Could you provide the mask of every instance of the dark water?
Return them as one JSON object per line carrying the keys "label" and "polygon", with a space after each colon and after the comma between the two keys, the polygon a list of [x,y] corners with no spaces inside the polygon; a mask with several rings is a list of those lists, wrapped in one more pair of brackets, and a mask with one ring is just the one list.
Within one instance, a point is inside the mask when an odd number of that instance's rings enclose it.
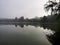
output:
{"label": "dark water", "polygon": [[50,35],[54,34],[54,31],[52,31],[49,29],[50,30],[46,29],[42,29],[44,28],[38,26],[38,27],[33,26],[29,25],[29,26],[24,25],[24,28],[23,26],[19,27],[21,26],[11,25],[0,25],[0,45],[52,45],[48,40],[46,36],[46,35]]}

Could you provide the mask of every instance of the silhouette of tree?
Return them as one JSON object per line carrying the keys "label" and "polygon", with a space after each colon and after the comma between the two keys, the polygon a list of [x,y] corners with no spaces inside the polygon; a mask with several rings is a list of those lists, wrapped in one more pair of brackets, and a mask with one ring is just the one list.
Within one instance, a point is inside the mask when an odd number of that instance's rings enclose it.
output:
{"label": "silhouette of tree", "polygon": [[19,18],[15,17],[15,21],[16,20]]}
{"label": "silhouette of tree", "polygon": [[24,21],[24,17],[22,15],[19,19],[20,22]]}
{"label": "silhouette of tree", "polygon": [[51,8],[51,15],[53,15],[53,11],[54,11],[53,7],[58,4],[56,3],[58,2],[54,2],[49,0],[47,3],[49,3],[44,5],[45,7],[43,8],[47,10],[45,11],[49,11]]}
{"label": "silhouette of tree", "polygon": [[46,23],[47,21],[47,17],[45,15],[41,20],[42,23]]}
{"label": "silhouette of tree", "polygon": [[[55,20],[56,21],[57,18],[57,22],[58,22],[58,24],[56,24],[56,25],[54,24],[56,27],[53,26],[49,27],[50,24],[49,23],[47,27],[51,28],[52,27],[53,28],[55,29],[54,31],[56,32],[53,35],[47,35],[47,39],[52,43],[52,45],[60,45],[60,36],[59,36],[60,35],[60,0],[59,0],[59,2],[53,2],[53,1],[49,1],[49,5],[48,4],[45,4],[45,8],[47,11],[49,11],[49,9],[51,9],[51,15],[54,15],[52,14],[54,12],[55,13],[55,10],[57,15],[55,15],[53,16],[53,18],[50,18],[49,22],[50,20],[53,19],[53,21]],[[56,18],[54,19],[55,16]],[[51,2],[51,5],[50,2]],[[46,5],[48,5],[46,6]],[[52,17],[52,16],[51,17]],[[57,17],[56,16],[57,16]]]}
{"label": "silhouette of tree", "polygon": [[15,16],[15,22],[19,21],[18,20],[17,16],[16,18]]}
{"label": "silhouette of tree", "polygon": [[27,18],[26,17],[25,22],[29,22],[29,19]]}
{"label": "silhouette of tree", "polygon": [[58,8],[55,10],[59,13],[57,13],[57,18],[56,18],[58,23],[60,23],[60,2],[58,2],[57,6],[56,7]]}

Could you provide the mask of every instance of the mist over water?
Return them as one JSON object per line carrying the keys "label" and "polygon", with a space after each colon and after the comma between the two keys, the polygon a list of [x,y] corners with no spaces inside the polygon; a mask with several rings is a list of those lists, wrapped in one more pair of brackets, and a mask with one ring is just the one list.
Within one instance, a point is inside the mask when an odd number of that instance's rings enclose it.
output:
{"label": "mist over water", "polygon": [[[45,33],[46,31],[44,31],[45,29],[42,28],[40,27],[31,26],[31,25],[27,26],[25,24],[23,28],[19,26],[15,27],[14,25],[0,25],[0,44],[5,45],[6,44],[6,45],[51,45],[51,43],[47,40],[46,33]],[[47,32],[49,32],[47,31]],[[48,29],[47,29],[48,30]]]}

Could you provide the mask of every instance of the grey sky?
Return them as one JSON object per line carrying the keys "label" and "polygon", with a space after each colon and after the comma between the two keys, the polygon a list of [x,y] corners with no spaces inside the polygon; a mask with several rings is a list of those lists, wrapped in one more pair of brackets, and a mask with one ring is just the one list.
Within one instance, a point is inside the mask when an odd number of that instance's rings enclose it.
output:
{"label": "grey sky", "polygon": [[26,17],[25,18],[29,17],[27,18],[32,18],[36,16],[41,17],[42,15],[43,17],[45,13],[44,10],[44,4],[45,4],[47,0],[0,0],[0,18],[13,18],[18,17],[18,18],[22,16]]}

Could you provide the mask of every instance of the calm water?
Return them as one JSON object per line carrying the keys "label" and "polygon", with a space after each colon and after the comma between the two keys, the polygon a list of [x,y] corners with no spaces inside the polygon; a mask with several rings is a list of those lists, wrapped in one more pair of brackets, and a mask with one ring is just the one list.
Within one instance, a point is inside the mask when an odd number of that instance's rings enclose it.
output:
{"label": "calm water", "polygon": [[51,45],[51,44],[48,40],[46,36],[46,35],[50,35],[53,34],[53,31],[46,29],[42,29],[44,28],[37,26],[39,27],[32,26],[28,25],[30,26],[25,26],[24,24],[24,27],[17,26],[17,27],[14,25],[0,25],[0,44],[3,45]]}

